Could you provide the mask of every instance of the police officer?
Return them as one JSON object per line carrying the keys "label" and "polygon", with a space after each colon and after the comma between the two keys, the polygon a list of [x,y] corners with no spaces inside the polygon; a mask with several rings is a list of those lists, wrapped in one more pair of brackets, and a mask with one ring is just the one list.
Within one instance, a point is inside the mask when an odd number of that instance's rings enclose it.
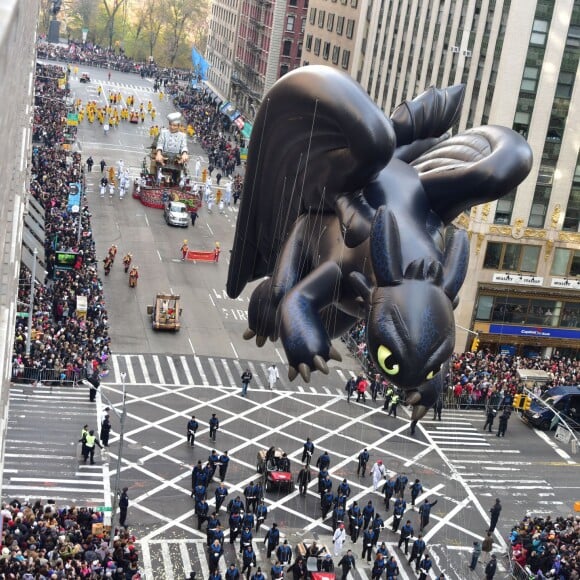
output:
{"label": "police officer", "polygon": [[331,509],[334,501],[334,494],[330,490],[322,494],[321,500],[321,504],[322,520],[326,519],[328,513]]}
{"label": "police officer", "polygon": [[90,457],[90,464],[93,465],[94,463],[94,459],[95,447],[97,446],[102,449],[102,447],[94,433],[94,430],[90,430],[85,437],[85,442],[83,451],[84,463],[86,464],[87,459]]}
{"label": "police officer", "polygon": [[215,491],[215,503],[217,513],[220,509],[226,498],[228,494],[228,491],[226,487],[223,483],[220,483]]}
{"label": "police officer", "polygon": [[214,413],[213,412],[212,416],[209,421],[209,435],[210,439],[214,442],[216,441],[216,437],[217,431],[219,428],[219,419],[218,419],[216,414]]}
{"label": "police officer", "polygon": [[267,517],[268,509],[262,498],[256,509],[256,533],[258,532],[261,526]]}
{"label": "police officer", "polygon": [[241,531],[242,519],[239,512],[235,511],[230,514],[229,519],[230,539],[229,541],[231,545],[234,543]]}
{"label": "police officer", "polygon": [[368,528],[374,515],[375,511],[372,501],[369,500],[366,506],[363,508],[362,513],[364,520],[364,529]]}
{"label": "police officer", "polygon": [[195,439],[196,432],[199,426],[194,415],[193,414],[189,420],[188,419],[187,426],[187,443],[189,443],[191,447],[194,447]]}
{"label": "police officer", "polygon": [[303,452],[301,461],[309,466],[310,464],[311,458],[314,452],[315,447],[310,438],[307,439],[303,446]]}
{"label": "police officer", "polygon": [[400,397],[398,393],[394,392],[391,398],[391,405],[389,410],[388,415],[389,416],[393,415],[396,419],[397,415],[397,408],[400,401]]}
{"label": "police officer", "polygon": [[342,568],[342,580],[347,580],[348,576],[350,572],[355,570],[356,568],[355,562],[355,558],[350,549],[341,559],[338,563],[338,567]]}
{"label": "police officer", "polygon": [[209,554],[209,567],[212,572],[219,570],[219,561],[223,554],[223,548],[218,539],[216,538],[210,546],[208,550]]}
{"label": "police officer", "polygon": [[426,547],[426,544],[421,533],[420,532],[417,538],[412,545],[411,555],[408,562],[410,566],[415,562],[416,568],[416,573],[419,574],[419,567],[421,559]]}
{"label": "police officer", "polygon": [[220,521],[217,516],[217,512],[214,511],[207,519],[207,527],[206,531],[207,535],[207,542],[208,546],[213,542],[214,538],[214,533],[220,526]]}
{"label": "police officer", "polygon": [[337,489],[337,494],[339,497],[343,496],[347,498],[349,497],[351,493],[351,489],[346,479],[343,479],[343,480],[339,485]]}
{"label": "police officer", "polygon": [[392,532],[397,532],[401,521],[403,516],[406,509],[406,501],[400,498],[396,498],[394,505],[394,509],[392,527]]}
{"label": "police officer", "polygon": [[411,524],[411,520],[407,520],[405,524],[401,528],[400,537],[398,543],[398,548],[400,549],[402,544],[405,543],[405,555],[408,555],[408,546],[410,538],[414,535],[414,530]]}
{"label": "police officer", "polygon": [[358,454],[358,458],[357,477],[362,473],[362,477],[365,477],[367,465],[370,457],[367,449],[366,448]]}
{"label": "police officer", "polygon": [[383,489],[384,499],[387,512],[390,508],[390,501],[393,496],[395,491],[396,479],[392,478],[386,480]]}
{"label": "police officer", "polygon": [[282,545],[279,545],[276,551],[276,555],[281,564],[285,566],[290,564],[292,557],[292,550],[289,544],[287,539],[285,539]]}
{"label": "police officer", "polygon": [[242,576],[246,571],[246,578],[248,579],[250,576],[251,568],[256,566],[256,555],[251,544],[243,550],[242,555],[242,561],[243,565],[242,572]]}
{"label": "police officer", "polygon": [[373,519],[372,525],[373,535],[373,545],[377,546],[376,545],[378,541],[381,529],[385,528],[384,527],[384,522],[379,513],[376,513]]}
{"label": "police officer", "polygon": [[327,451],[325,451],[318,459],[316,465],[316,466],[320,471],[327,470],[329,470],[328,469],[330,465],[330,457]]}
{"label": "police officer", "polygon": [[492,432],[493,425],[495,418],[497,414],[497,410],[493,406],[489,405],[488,408],[486,415],[486,421],[483,427],[484,432],[488,427],[488,432]]}
{"label": "police officer", "polygon": [[244,525],[241,532],[240,537],[240,549],[239,551],[241,555],[246,548],[252,546],[253,538],[252,529],[246,525]]}
{"label": "police officer", "polygon": [[277,527],[277,523],[273,523],[271,528],[268,531],[265,537],[264,542],[267,546],[267,558],[270,558],[272,553],[277,547],[279,544],[280,537],[280,533]]}
{"label": "police officer", "polygon": [[373,542],[373,532],[370,528],[364,530],[363,537],[363,549],[361,558],[364,559],[366,554],[367,558],[367,562],[370,563],[372,554]]}
{"label": "police officer", "polygon": [[243,493],[245,497],[246,512],[250,512],[254,506],[254,498],[255,500],[254,491],[254,482],[250,482],[244,489]]}
{"label": "police officer", "polygon": [[411,486],[411,504],[414,508],[417,497],[421,494],[421,493],[423,489],[422,484],[421,484],[419,479],[416,479],[414,483]]}
{"label": "police officer", "polygon": [[433,506],[437,504],[437,500],[431,503],[430,503],[428,499],[425,499],[424,503],[420,506],[419,510],[420,522],[420,526],[419,531],[423,531],[424,528],[429,524],[430,512]]}
{"label": "police officer", "polygon": [[206,500],[202,498],[202,500],[196,502],[195,508],[195,512],[197,517],[197,529],[200,530],[202,525],[208,518],[209,506]]}
{"label": "police officer", "polygon": [[311,472],[308,466],[304,466],[300,471],[298,475],[297,479],[299,490],[299,495],[306,495],[307,491],[307,487],[311,480]]}
{"label": "police officer", "polygon": [[408,477],[404,474],[399,474],[396,479],[395,488],[396,492],[398,493],[398,497],[403,498],[405,493],[406,487],[408,483]]}
{"label": "police officer", "polygon": [[219,478],[222,483],[225,479],[230,459],[227,451],[220,455],[218,459],[219,469]]}

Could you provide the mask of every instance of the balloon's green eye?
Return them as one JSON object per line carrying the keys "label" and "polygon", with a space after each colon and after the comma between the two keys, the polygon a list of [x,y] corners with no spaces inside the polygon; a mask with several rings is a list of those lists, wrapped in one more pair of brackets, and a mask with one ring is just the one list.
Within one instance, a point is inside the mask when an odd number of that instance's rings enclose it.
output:
{"label": "balloon's green eye", "polygon": [[377,359],[382,369],[389,375],[393,376],[399,374],[400,367],[394,356],[390,350],[386,347],[381,345],[378,349],[377,355]]}
{"label": "balloon's green eye", "polygon": [[427,374],[426,379],[426,380],[430,380],[434,378],[437,373],[441,370],[441,366],[440,365],[437,369],[433,370]]}

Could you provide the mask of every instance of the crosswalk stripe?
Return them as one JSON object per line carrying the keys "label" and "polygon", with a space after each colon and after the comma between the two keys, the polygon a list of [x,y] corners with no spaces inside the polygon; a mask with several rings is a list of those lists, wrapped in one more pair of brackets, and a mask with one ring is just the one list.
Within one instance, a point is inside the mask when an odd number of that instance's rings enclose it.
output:
{"label": "crosswalk stripe", "polygon": [[183,368],[185,373],[187,382],[190,384],[194,384],[193,376],[192,376],[191,372],[187,363],[187,360],[185,356],[181,356],[180,359]]}
{"label": "crosswalk stripe", "polygon": [[323,387],[324,392],[329,395],[333,394],[331,393],[329,388],[327,387]]}
{"label": "crosswalk stripe", "polygon": [[147,384],[151,384],[151,381],[149,373],[146,365],[144,356],[143,355],[139,355],[138,357],[138,361],[142,372],[144,377],[144,382]]}
{"label": "crosswalk stripe", "polygon": [[135,375],[133,367],[132,363],[131,365],[130,355],[125,355],[124,360],[125,358],[125,367],[127,370],[128,377],[130,383],[134,383],[136,382]]}
{"label": "crosswalk stripe", "polygon": [[248,365],[252,373],[254,379],[258,388],[263,389],[265,388],[260,376],[259,375],[255,367],[252,362],[248,362]]}
{"label": "crosswalk stripe", "polygon": [[188,547],[185,543],[181,543],[179,544],[181,556],[183,563],[184,572],[187,574],[188,571],[192,570],[190,557],[189,554]]}
{"label": "crosswalk stripe", "polygon": [[219,386],[222,386],[222,381],[218,371],[217,367],[213,358],[209,357],[208,358],[208,362],[210,366],[210,368],[213,374],[214,374],[215,379],[216,380],[212,383]]}
{"label": "crosswalk stripe", "polygon": [[266,382],[268,385],[269,387],[268,374],[268,368],[266,364],[264,363],[260,363],[260,367],[262,370],[266,378]]}
{"label": "crosswalk stripe", "polygon": [[198,556],[198,560],[200,564],[202,571],[202,578],[209,578],[210,574],[209,567],[206,560],[206,555],[202,544],[196,542],[196,548]]}
{"label": "crosswalk stripe", "polygon": [[143,568],[144,576],[145,580],[153,580],[154,576],[149,545],[146,541],[140,544],[141,557],[143,564]]}
{"label": "crosswalk stripe", "polygon": [[229,382],[232,387],[236,385],[236,382],[230,370],[226,360],[222,358],[221,361],[223,367]]}
{"label": "crosswalk stripe", "polygon": [[198,356],[194,356],[196,357],[194,358],[197,369],[202,381],[203,386],[209,386],[209,383],[204,371],[201,361]]}
{"label": "crosswalk stripe", "polygon": [[120,376],[119,361],[117,356],[115,355],[114,355],[110,358],[112,359],[113,371],[113,377],[116,383],[120,381]]}
{"label": "crosswalk stripe", "polygon": [[177,370],[172,357],[168,356],[166,356],[167,363],[169,367],[174,383],[174,384],[178,384],[181,382],[178,375]]}
{"label": "crosswalk stripe", "polygon": [[153,355],[152,358],[158,377],[158,382],[162,384],[165,384],[166,382],[164,377],[158,355]]}
{"label": "crosswalk stripe", "polygon": [[165,578],[173,578],[173,571],[171,563],[171,557],[168,544],[162,542],[161,548],[163,563],[165,574]]}

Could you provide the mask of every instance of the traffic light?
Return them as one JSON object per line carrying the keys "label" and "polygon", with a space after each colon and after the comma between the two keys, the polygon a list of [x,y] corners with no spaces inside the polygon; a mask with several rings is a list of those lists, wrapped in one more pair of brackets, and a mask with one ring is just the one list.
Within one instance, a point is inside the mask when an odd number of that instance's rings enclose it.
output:
{"label": "traffic light", "polygon": [[527,396],[525,396],[523,403],[523,410],[525,410],[526,411],[530,409],[532,401],[532,398]]}
{"label": "traffic light", "polygon": [[518,394],[514,395],[513,403],[513,407],[519,409],[521,404],[522,395],[521,394]]}
{"label": "traffic light", "polygon": [[479,349],[479,343],[480,341],[478,337],[475,337],[472,342],[471,348],[471,352],[476,353]]}

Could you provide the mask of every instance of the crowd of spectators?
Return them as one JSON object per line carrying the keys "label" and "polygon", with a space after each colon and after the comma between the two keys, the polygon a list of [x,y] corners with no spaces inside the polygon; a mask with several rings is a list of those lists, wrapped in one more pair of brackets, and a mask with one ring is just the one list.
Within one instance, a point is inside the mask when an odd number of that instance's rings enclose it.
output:
{"label": "crowd of spectators", "polygon": [[[70,183],[84,183],[84,168],[80,155],[65,149],[66,87],[59,88],[58,79],[63,77],[63,68],[51,65],[37,65],[36,92],[33,137],[35,144],[33,148],[30,193],[45,210],[44,265],[46,272],[46,284],[35,286],[33,314],[31,323],[30,352],[26,353],[27,324],[19,317],[15,334],[13,372],[15,379],[68,381],[79,377],[83,371],[89,372],[95,367],[94,360],[101,362],[108,357],[109,345],[107,317],[101,282],[98,276],[95,249],[86,197],[82,194],[80,208],[69,205]],[[23,264],[21,268],[18,301],[22,308],[30,303],[31,273]],[[57,255],[60,251],[75,254],[65,270],[58,264]],[[87,315],[77,312],[77,299],[80,295],[87,298]]]}
{"label": "crowd of spectators", "polygon": [[172,68],[159,67],[153,60],[137,62],[126,56],[122,48],[110,49],[88,42],[84,44],[71,41],[68,45],[58,45],[40,41],[37,46],[37,54],[40,59],[63,61],[79,67],[90,66],[105,68],[122,72],[138,74],[143,77],[169,79],[170,81],[189,80],[192,75],[191,71]]}
{"label": "crowd of spectators", "polygon": [[580,580],[580,516],[570,516],[564,517],[557,517],[554,521],[551,516],[541,517],[535,517],[527,516],[516,526],[512,530],[510,537],[513,558],[519,567],[525,571],[527,578],[541,579],[550,578],[557,580]]}
{"label": "crowd of spectators", "polygon": [[6,579],[39,580],[59,580],[73,578],[89,580],[108,578],[115,580],[139,580],[138,553],[135,544],[135,538],[126,532],[120,532],[110,543],[102,531],[102,514],[89,509],[68,506],[58,507],[53,503],[42,504],[39,500],[32,505],[14,500],[9,504],[3,504],[1,512],[3,518],[2,545],[0,553],[0,576]]}
{"label": "crowd of spectators", "polygon": [[[530,358],[506,354],[491,353],[487,350],[481,350],[476,353],[468,352],[454,354],[451,359],[445,382],[447,386],[444,399],[447,404],[459,407],[468,406],[482,406],[500,403],[506,395],[513,396],[527,386],[526,380],[518,374],[518,370],[529,369],[544,371],[547,375],[547,382],[533,386],[534,394],[539,397],[545,389],[559,385],[571,385],[580,383],[580,361],[560,356],[557,350],[548,358]],[[352,328],[346,339],[347,344],[352,352],[360,361],[369,376],[375,375],[375,367],[369,356],[366,340],[365,322],[360,322]]]}

